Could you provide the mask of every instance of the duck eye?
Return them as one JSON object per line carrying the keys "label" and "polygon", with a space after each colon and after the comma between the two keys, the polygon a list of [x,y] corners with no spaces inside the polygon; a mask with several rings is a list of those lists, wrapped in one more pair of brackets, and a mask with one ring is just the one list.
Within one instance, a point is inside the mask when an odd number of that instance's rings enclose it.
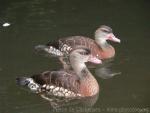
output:
{"label": "duck eye", "polygon": [[110,33],[110,31],[105,29],[102,29],[102,31],[106,33]]}
{"label": "duck eye", "polygon": [[86,51],[84,52],[80,52],[81,55],[88,55],[90,53]]}
{"label": "duck eye", "polygon": [[87,51],[85,51],[84,54],[87,55],[90,53]]}

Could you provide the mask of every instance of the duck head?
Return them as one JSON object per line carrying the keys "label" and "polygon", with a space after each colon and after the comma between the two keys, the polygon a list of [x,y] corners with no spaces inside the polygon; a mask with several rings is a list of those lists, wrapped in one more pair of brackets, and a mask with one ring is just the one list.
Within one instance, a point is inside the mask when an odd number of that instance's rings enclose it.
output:
{"label": "duck head", "polygon": [[97,43],[101,43],[101,44],[106,42],[108,40],[119,43],[122,41],[116,37],[113,33],[112,29],[109,27],[105,25],[100,26],[96,31],[95,34],[95,39]]}
{"label": "duck head", "polygon": [[73,49],[72,52],[70,54],[70,63],[71,61],[73,65],[75,62],[78,63],[82,64],[86,62],[90,62],[100,64],[103,62],[101,60],[91,55],[91,51],[89,49],[82,47],[83,48],[78,48],[77,50],[77,47],[74,51]]}

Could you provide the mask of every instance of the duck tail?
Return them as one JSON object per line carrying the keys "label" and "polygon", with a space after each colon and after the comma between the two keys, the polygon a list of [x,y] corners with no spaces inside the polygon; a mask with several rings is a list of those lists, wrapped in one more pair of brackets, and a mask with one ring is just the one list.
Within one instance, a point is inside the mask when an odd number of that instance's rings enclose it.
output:
{"label": "duck tail", "polygon": [[51,56],[56,57],[63,56],[63,53],[58,49],[52,46],[44,45],[39,45],[35,46],[36,53],[37,52],[40,54],[44,54],[46,56]]}
{"label": "duck tail", "polygon": [[17,85],[22,86],[27,86],[30,82],[30,78],[26,77],[17,77],[16,80]]}

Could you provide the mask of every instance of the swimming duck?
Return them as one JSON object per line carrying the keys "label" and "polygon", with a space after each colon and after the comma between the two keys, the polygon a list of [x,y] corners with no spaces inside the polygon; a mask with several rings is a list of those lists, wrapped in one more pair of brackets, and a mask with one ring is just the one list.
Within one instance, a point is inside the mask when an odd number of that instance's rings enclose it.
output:
{"label": "swimming duck", "polygon": [[[89,49],[84,48],[81,48],[71,51],[69,57],[71,65],[73,69],[74,70],[66,70],[50,71],[46,71],[42,73],[33,75],[30,77],[20,77],[16,78],[17,84],[21,86],[23,86],[29,89],[31,92],[39,94],[41,97],[49,101],[52,101],[52,97],[65,98],[72,98],[89,97],[93,96],[99,93],[99,86],[97,81],[87,68],[85,64],[85,62],[89,62],[87,61],[93,62],[93,60],[90,56],[91,53]],[[101,61],[99,59],[97,62],[101,63]]]}
{"label": "swimming duck", "polygon": [[[85,47],[91,50],[91,56],[99,59],[108,59],[114,57],[115,53],[115,49],[108,43],[107,44],[107,40],[120,43],[120,39],[116,38],[114,34],[113,33],[111,28],[105,25],[101,25],[95,32],[95,40],[92,39],[84,36],[72,36],[60,39],[56,41],[52,42],[52,41],[45,45],[39,45],[34,48],[38,51],[44,51],[50,55],[50,56],[54,56],[59,57],[59,59],[63,65],[64,69],[68,69],[69,68],[65,60],[64,60],[67,55],[74,49],[81,46],[81,47]],[[98,64],[98,62],[93,62],[96,64]]]}

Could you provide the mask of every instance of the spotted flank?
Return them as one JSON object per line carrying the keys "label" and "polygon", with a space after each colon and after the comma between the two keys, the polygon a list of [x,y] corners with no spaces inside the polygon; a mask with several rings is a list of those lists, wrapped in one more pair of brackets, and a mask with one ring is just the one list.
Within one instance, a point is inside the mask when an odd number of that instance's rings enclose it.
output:
{"label": "spotted flank", "polygon": [[59,88],[57,85],[48,84],[44,84],[42,85],[38,83],[36,83],[33,79],[33,78],[24,77],[20,77],[15,80],[17,80],[17,84],[24,87],[28,88],[32,93],[41,94],[39,95],[43,94],[41,95],[45,94],[43,95],[47,94],[46,95],[58,97],[71,98],[81,97],[81,94],[77,93],[74,92],[70,90],[60,86]]}
{"label": "spotted flank", "polygon": [[64,56],[62,55],[67,54],[73,49],[71,47],[66,44],[60,43],[60,45],[61,45],[58,49],[53,46],[48,46],[44,48],[44,51],[52,55],[53,56]]}
{"label": "spotted flank", "polygon": [[51,54],[57,56],[63,56],[63,53],[59,50],[51,46],[47,47],[49,48],[45,48],[45,52],[46,51]]}
{"label": "spotted flank", "polygon": [[72,98],[77,97],[81,97],[81,94],[77,94],[72,91],[69,90],[62,87],[58,87],[53,85],[48,85],[44,84],[41,88],[41,92],[46,92],[47,95],[50,95],[59,97]]}
{"label": "spotted flank", "polygon": [[52,46],[40,45],[36,45],[38,46],[35,46],[36,53],[37,52],[40,54],[44,54],[46,56],[59,56],[57,57],[63,56],[63,54],[59,49],[54,46],[50,45]]}
{"label": "spotted flank", "polygon": [[96,52],[100,49],[99,48],[97,45],[96,43],[95,45],[95,41],[87,37],[79,36],[71,36],[73,37],[68,37],[60,39],[56,41],[50,41],[48,44],[44,45],[39,45],[35,47],[36,50],[40,52],[43,51],[46,53],[46,56],[62,57],[65,57],[69,55],[71,51],[72,51],[78,48],[83,47],[89,48],[91,50],[91,54],[94,56],[98,57],[98,58],[100,57],[98,52]]}
{"label": "spotted flank", "polygon": [[60,49],[62,51],[60,52],[65,52],[67,55],[72,49],[72,47],[68,46],[70,45],[64,44],[62,42],[61,46],[62,45]]}

